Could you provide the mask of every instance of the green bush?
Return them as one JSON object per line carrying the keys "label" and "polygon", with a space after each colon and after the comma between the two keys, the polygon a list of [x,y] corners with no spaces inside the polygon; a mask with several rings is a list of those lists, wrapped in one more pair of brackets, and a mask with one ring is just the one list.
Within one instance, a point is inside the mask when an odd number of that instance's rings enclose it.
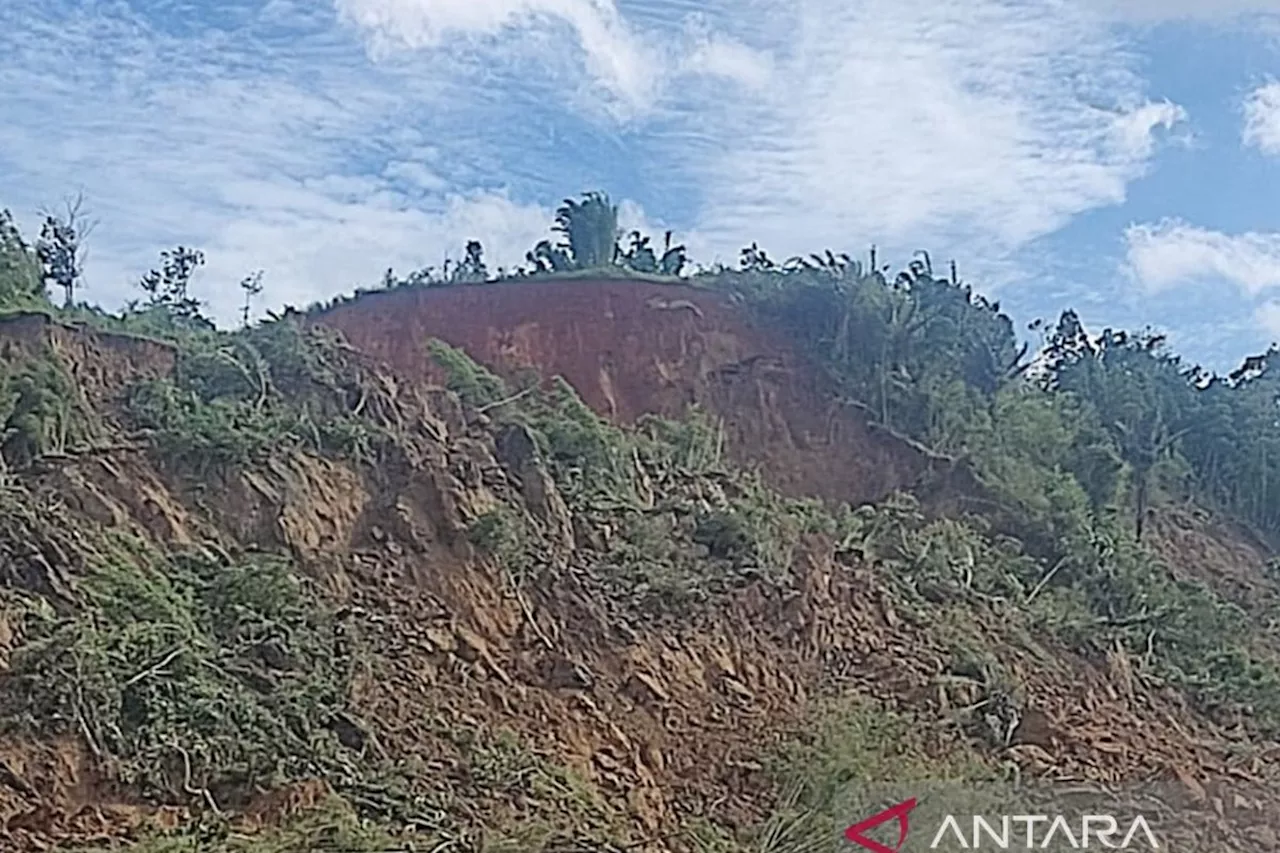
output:
{"label": "green bush", "polygon": [[164,557],[133,541],[119,540],[84,581],[82,610],[60,614],[38,607],[29,607],[23,633],[27,642],[15,652],[3,697],[6,723],[51,734],[80,734],[108,763],[116,779],[164,802],[188,802],[194,794],[211,800],[224,789],[249,790],[253,785],[329,775],[346,760],[331,725],[347,712],[350,649],[344,650],[334,618],[281,560],[265,557],[228,563],[198,552]]}

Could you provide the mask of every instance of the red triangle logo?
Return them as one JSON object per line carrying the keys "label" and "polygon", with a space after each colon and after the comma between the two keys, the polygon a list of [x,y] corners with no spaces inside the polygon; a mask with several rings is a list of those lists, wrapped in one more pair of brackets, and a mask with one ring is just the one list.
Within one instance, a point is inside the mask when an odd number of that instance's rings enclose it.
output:
{"label": "red triangle logo", "polygon": [[[909,828],[908,815],[917,805],[917,800],[913,797],[886,809],[846,829],[844,835],[850,841],[874,853],[899,853],[907,837]],[[864,833],[894,818],[898,820],[899,834],[897,845],[891,848],[873,839],[866,837]]]}

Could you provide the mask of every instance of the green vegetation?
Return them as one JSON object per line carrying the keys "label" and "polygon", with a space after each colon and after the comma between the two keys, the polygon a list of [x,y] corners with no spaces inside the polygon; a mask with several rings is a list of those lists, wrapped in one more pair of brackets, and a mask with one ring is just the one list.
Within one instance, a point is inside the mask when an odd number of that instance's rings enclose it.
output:
{"label": "green vegetation", "polygon": [[[765,486],[759,477],[730,469],[723,458],[723,434],[719,426],[695,408],[680,422],[649,416],[629,430],[612,425],[589,409],[566,382],[558,378],[547,388],[530,387],[513,394],[502,380],[444,342],[432,341],[429,349],[446,374],[446,385],[474,406],[488,409],[498,425],[517,424],[530,431],[538,455],[579,528],[589,529],[611,523],[617,533],[598,541],[597,577],[640,612],[665,613],[762,576],[782,585],[789,583],[793,553],[804,534],[833,528],[834,522],[816,501],[787,500]],[[535,524],[503,508],[479,518],[471,529],[472,541],[499,559],[503,565],[528,573],[536,564],[548,569],[548,542]]]}
{"label": "green vegetation", "polygon": [[[761,314],[809,344],[840,384],[850,405],[973,474],[983,493],[982,518],[963,523],[970,541],[928,551],[931,565],[968,562],[994,578],[985,593],[1027,603],[1036,621],[1078,650],[1100,659],[1116,643],[1150,666],[1145,676],[1184,687],[1210,708],[1249,707],[1266,731],[1279,730],[1275,667],[1259,649],[1242,612],[1194,581],[1177,580],[1138,539],[1152,503],[1196,498],[1275,534],[1273,490],[1280,479],[1269,444],[1280,437],[1280,423],[1261,415],[1280,399],[1265,355],[1225,379],[1186,368],[1151,334],[1104,333],[1089,338],[1069,310],[1052,329],[1033,362],[1006,315],[955,278],[937,279],[926,256],[895,277],[831,254],[777,264],[753,246],[745,250],[739,269],[700,273],[698,282],[739,293]],[[725,584],[708,565],[730,566],[735,555],[774,576],[805,530],[841,528],[817,510],[779,503],[754,508],[767,492],[748,489],[746,497],[686,515],[698,529],[687,541],[702,547],[689,552],[672,516],[635,511],[623,525],[612,575],[678,599],[697,598]],[[636,503],[636,466],[624,464],[628,456],[647,453],[643,430],[629,436],[561,405],[554,428],[568,433],[546,439],[553,471],[571,497],[588,487]],[[990,527],[1017,546],[1012,566],[1001,548],[986,561],[972,555]],[[452,385],[465,394],[478,380],[454,363]],[[913,561],[907,556],[873,555],[883,565]],[[483,400],[500,400],[507,389],[490,385]],[[577,500],[572,511],[590,513],[591,505]],[[664,479],[663,497],[681,492]],[[896,530],[919,525],[898,517]]]}
{"label": "green vegetation", "polygon": [[[384,287],[468,285],[541,276],[620,276],[722,289],[805,345],[836,382],[844,402],[942,463],[939,488],[960,481],[971,514],[943,519],[908,495],[857,509],[786,499],[726,461],[721,426],[699,410],[679,422],[651,417],[626,430],[602,420],[560,379],[511,385],[438,340],[429,350],[469,416],[485,414],[504,465],[522,467],[522,497],[507,494],[469,523],[468,539],[528,593],[567,569],[563,535],[575,538],[575,582],[594,584],[619,620],[674,620],[733,588],[757,583],[790,593],[797,555],[817,547],[846,567],[871,567],[895,592],[901,616],[952,649],[951,674],[975,686],[979,698],[959,714],[951,746],[917,742],[896,715],[845,708],[780,759],[781,805],[752,841],[758,851],[808,851],[829,840],[841,784],[895,767],[973,779],[993,771],[974,759],[975,744],[1005,745],[1008,733],[997,709],[1019,707],[1022,689],[976,621],[992,620],[1029,650],[1054,642],[1097,660],[1120,649],[1148,684],[1179,687],[1210,713],[1245,709],[1260,732],[1280,735],[1280,667],[1268,634],[1206,585],[1176,578],[1149,547],[1152,508],[1193,501],[1250,526],[1273,542],[1280,533],[1280,382],[1274,348],[1224,378],[1182,363],[1155,333],[1085,332],[1074,312],[1035,327],[1045,338],[1034,354],[1002,311],[951,274],[937,278],[926,254],[892,278],[872,253],[867,265],[832,252],[777,263],[753,243],[735,268],[698,269],[683,279],[686,252],[667,235],[661,257],[642,233],[619,234],[616,209],[603,194],[589,194],[557,211],[558,242],[542,241],[527,255],[528,269],[491,273],[475,240],[458,264],[384,279]],[[341,843],[367,850],[387,840],[341,808],[245,842],[213,818],[252,788],[322,775],[361,816],[440,829],[446,813],[376,752],[377,722],[358,719],[348,695],[361,644],[289,559],[276,554],[225,554],[209,546],[172,554],[129,534],[76,531],[66,510],[28,474],[44,461],[112,439],[57,351],[9,356],[0,366],[0,554],[20,639],[0,691],[0,723],[11,731],[80,736],[115,779],[157,802],[181,802],[207,811],[199,849],[262,853]],[[118,425],[184,482],[206,481],[295,453],[327,454],[376,479],[417,451],[396,400],[343,344],[293,312],[250,326],[248,309],[263,289],[261,273],[244,278],[244,329],[216,330],[189,288],[204,255],[179,246],[138,282],[143,298],[115,314],[75,302],[84,229],[69,216],[49,216],[35,247],[25,243],[7,213],[0,215],[0,313],[41,312],[61,321],[164,340],[175,352],[173,374],[123,389]],[[492,849],[543,849],[555,831],[534,814],[538,803],[554,803],[602,840],[616,817],[581,780],[504,735],[450,735],[477,792],[527,798],[529,820],[505,828]],[[705,850],[738,850],[745,841],[706,826]],[[149,841],[149,853],[196,849],[197,839],[186,836]]]}
{"label": "green vegetation", "polygon": [[80,398],[79,388],[60,363],[47,352],[43,356],[12,367],[0,366],[0,466],[24,467],[43,454],[63,454],[72,447],[83,444],[95,431],[93,417]]}
{"label": "green vegetation", "polygon": [[228,563],[206,554],[158,555],[138,541],[106,542],[101,562],[91,568],[82,585],[84,608],[61,615],[32,603],[25,625],[26,643],[15,655],[9,676],[14,689],[5,691],[4,719],[53,734],[83,733],[92,752],[109,762],[114,777],[159,801],[181,800],[194,791],[214,805],[216,791],[307,776],[339,769],[342,746],[329,728],[344,715],[350,652],[336,643],[333,619],[279,561],[266,557]]}
{"label": "green vegetation", "polygon": [[[281,827],[270,827],[259,833],[249,835],[232,832],[225,826],[211,825],[200,834],[172,836],[159,831],[150,832],[137,844],[128,848],[136,853],[318,853],[323,850],[338,853],[384,853],[396,849],[394,837],[360,819],[345,800],[335,796],[314,808],[291,818]],[[79,848],[71,853],[96,853],[93,848]]]}
{"label": "green vegetation", "polygon": [[273,452],[304,447],[370,462],[386,435],[385,429],[360,413],[371,393],[366,377],[333,336],[316,327],[303,328],[293,319],[280,319],[232,333],[202,331],[183,336],[173,377],[144,382],[129,390],[128,409],[137,427],[151,432],[156,446],[169,460],[194,476],[205,476],[217,466],[250,464]]}
{"label": "green vegetation", "polygon": [[47,303],[45,285],[41,275],[41,266],[34,250],[23,239],[10,211],[6,209],[0,212],[0,307],[7,310],[34,309]]}
{"label": "green vegetation", "polygon": [[869,704],[837,706],[817,715],[817,724],[782,748],[772,759],[771,773],[779,779],[780,798],[768,820],[754,833],[752,849],[761,853],[814,853],[827,849],[848,824],[850,815],[872,813],[884,803],[860,801],[870,793],[884,794],[884,786],[903,787],[904,795],[920,795],[920,783],[985,782],[996,777],[972,752],[961,747],[940,753],[918,722],[884,707]]}
{"label": "green vegetation", "polygon": [[[936,279],[926,256],[891,281],[881,270],[831,255],[777,265],[754,250],[745,252],[741,270],[720,273],[717,283],[745,296],[769,319],[788,328],[827,365],[851,402],[885,425],[969,470],[986,494],[975,529],[988,525],[1020,542],[1027,554],[992,593],[1032,600],[1039,621],[1080,651],[1100,659],[1115,642],[1149,666],[1143,675],[1184,687],[1208,707],[1249,707],[1265,730],[1277,731],[1276,665],[1261,661],[1244,614],[1198,583],[1176,580],[1140,540],[1148,511],[1156,502],[1195,498],[1275,536],[1275,454],[1267,452],[1280,435],[1280,422],[1263,414],[1280,402],[1276,370],[1267,370],[1274,352],[1250,360],[1228,378],[1185,367],[1154,334],[1133,335],[1109,330],[1091,338],[1068,311],[1050,331],[1034,362],[1027,359],[1007,316],[955,278]],[[1003,570],[992,560],[965,559],[989,572]]]}

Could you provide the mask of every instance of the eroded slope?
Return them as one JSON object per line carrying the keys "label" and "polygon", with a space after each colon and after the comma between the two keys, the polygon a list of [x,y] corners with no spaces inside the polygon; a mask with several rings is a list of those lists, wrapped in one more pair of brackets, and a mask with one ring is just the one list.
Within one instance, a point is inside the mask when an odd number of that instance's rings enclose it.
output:
{"label": "eroded slope", "polygon": [[[19,393],[0,504],[4,589],[0,811],[8,850],[59,842],[139,838],[166,827],[188,849],[245,849],[228,830],[259,834],[307,818],[283,848],[299,850],[338,838],[376,850],[379,839],[339,817],[352,809],[387,830],[461,850],[757,849],[769,818],[798,822],[822,843],[842,818],[832,780],[861,776],[985,778],[1009,763],[1027,774],[1102,781],[1163,779],[1223,796],[1239,833],[1273,815],[1274,753],[1250,720],[1213,720],[1158,668],[1120,642],[1129,626],[1110,625],[1044,577],[1047,567],[973,525],[923,518],[907,499],[852,513],[785,499],[726,463],[723,438],[707,423],[643,419],[625,432],[597,418],[562,384],[520,397],[458,353],[435,348],[433,374],[456,390],[382,373],[358,354],[285,323],[176,348],[23,318],[0,328],[7,387]],[[788,777],[805,781],[800,800],[779,812],[778,792]]]}
{"label": "eroded slope", "polygon": [[541,377],[563,376],[593,410],[617,423],[631,423],[646,413],[678,418],[695,403],[723,419],[729,453],[742,465],[762,465],[772,483],[792,495],[860,503],[914,484],[928,465],[924,457],[885,433],[869,428],[867,419],[836,395],[834,387],[790,339],[754,321],[743,305],[725,293],[695,287],[612,280],[537,280],[480,287],[412,288],[372,294],[317,315],[314,319],[341,331],[356,348],[382,359],[411,380],[434,376],[427,342],[434,337],[460,348],[485,365],[512,379],[529,370]]}

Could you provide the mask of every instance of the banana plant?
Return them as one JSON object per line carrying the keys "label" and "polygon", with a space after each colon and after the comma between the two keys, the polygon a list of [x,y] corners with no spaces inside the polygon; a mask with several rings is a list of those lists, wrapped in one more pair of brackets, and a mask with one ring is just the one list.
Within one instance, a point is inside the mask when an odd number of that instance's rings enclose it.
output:
{"label": "banana plant", "polygon": [[757,243],[753,242],[749,247],[743,248],[740,252],[739,268],[743,271],[767,271],[776,270],[778,266]]}
{"label": "banana plant", "polygon": [[662,275],[679,276],[687,262],[687,254],[686,247],[682,244],[672,246],[672,231],[668,230],[665,234],[664,247],[664,252],[658,264],[659,271]]}
{"label": "banana plant", "polygon": [[567,250],[561,246],[555,246],[548,240],[541,240],[530,252],[526,253],[526,260],[534,267],[533,272],[540,273],[563,272],[574,268],[574,264]]}
{"label": "banana plant", "polygon": [[621,258],[622,265],[634,271],[644,273],[655,273],[658,269],[658,259],[653,249],[650,245],[650,238],[636,229],[630,233],[631,244],[628,250]]}

